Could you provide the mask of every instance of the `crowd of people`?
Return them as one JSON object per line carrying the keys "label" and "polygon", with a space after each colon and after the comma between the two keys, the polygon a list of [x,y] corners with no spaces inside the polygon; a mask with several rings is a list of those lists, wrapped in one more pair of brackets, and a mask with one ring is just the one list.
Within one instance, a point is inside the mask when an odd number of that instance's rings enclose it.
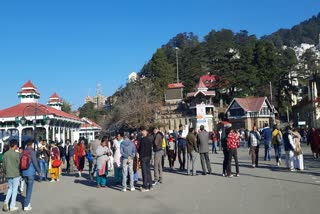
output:
{"label": "crowd of people", "polygon": [[[8,183],[8,191],[3,206],[4,211],[12,211],[19,210],[16,206],[16,199],[18,191],[22,192],[26,183],[26,193],[23,204],[23,209],[27,211],[31,210],[31,199],[34,180],[41,181],[59,182],[63,171],[62,169],[65,165],[65,173],[81,177],[87,161],[90,179],[94,180],[97,188],[106,188],[110,183],[121,186],[122,192],[135,191],[139,180],[138,172],[141,168],[142,182],[140,192],[148,192],[165,181],[163,172],[166,156],[168,159],[170,171],[174,170],[176,158],[178,158],[180,171],[185,171],[186,175],[197,176],[196,163],[199,155],[202,169],[202,175],[208,175],[213,174],[213,169],[208,152],[217,153],[218,143],[221,147],[224,155],[222,176],[230,178],[240,176],[238,156],[238,149],[242,140],[248,147],[252,162],[252,168],[259,167],[259,148],[264,145],[264,161],[271,161],[271,151],[273,147],[276,164],[278,166],[282,165],[281,154],[282,147],[285,151],[287,169],[291,171],[304,170],[303,153],[301,145],[302,137],[297,130],[290,126],[281,131],[276,124],[272,129],[266,123],[264,128],[259,131],[256,126],[244,133],[240,130],[229,128],[222,134],[221,129],[208,133],[203,125],[198,129],[190,128],[187,134],[181,124],[177,132],[165,132],[162,127],[150,129],[142,126],[137,133],[119,133],[113,138],[109,136],[96,136],[95,140],[86,144],[83,138],[73,143],[67,139],[64,145],[51,140],[50,145],[45,141],[41,141],[36,148],[32,140],[28,141],[25,148],[18,148],[18,143],[15,139],[10,141],[10,150],[3,155],[3,164]],[[320,138],[315,129],[311,129],[306,135],[306,140],[310,145],[315,158],[319,158],[320,147],[319,146]],[[231,167],[233,158],[235,163],[235,174],[232,174]],[[150,174],[152,165],[154,174]],[[113,177],[108,175],[113,170]]]}

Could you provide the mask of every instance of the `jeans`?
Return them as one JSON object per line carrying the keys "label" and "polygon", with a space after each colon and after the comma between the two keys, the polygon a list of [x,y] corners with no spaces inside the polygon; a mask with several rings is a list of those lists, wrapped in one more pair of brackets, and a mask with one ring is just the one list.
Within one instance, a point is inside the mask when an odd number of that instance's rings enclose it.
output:
{"label": "jeans", "polygon": [[20,177],[15,177],[17,178],[8,178],[7,183],[8,181],[8,191],[6,196],[5,203],[8,204],[11,197],[10,209],[14,208],[16,205],[16,201],[18,188],[20,180]]}
{"label": "jeans", "polygon": [[225,175],[227,175],[227,171],[229,159],[229,150],[225,149],[223,149],[224,158],[223,163],[223,172],[221,172]]}
{"label": "jeans", "polygon": [[162,181],[162,165],[161,161],[162,163],[163,150],[161,150],[154,153],[154,177],[155,181]]}
{"label": "jeans", "polygon": [[217,153],[217,141],[216,141],[212,143],[212,153]]}
{"label": "jeans", "polygon": [[143,180],[143,188],[146,189],[150,189],[152,186],[152,180],[150,166],[150,158],[146,157],[147,158],[142,158],[141,161],[142,178]]}
{"label": "jeans", "polygon": [[184,145],[179,145],[178,148],[178,157],[180,165],[180,169],[185,169],[186,155],[186,146]]}
{"label": "jeans", "polygon": [[271,159],[271,141],[265,141],[265,155],[264,159],[266,162],[266,160],[270,161]]}
{"label": "jeans", "polygon": [[133,161],[130,161],[130,163],[128,163],[128,159],[121,158],[123,159],[121,159],[122,163],[122,185],[123,189],[126,189],[127,187],[127,179],[128,173],[129,171],[130,183],[130,188],[132,188],[134,187],[133,174]]}
{"label": "jeans", "polygon": [[24,179],[26,183],[26,196],[24,202],[24,207],[30,206],[29,205],[31,201],[31,199],[33,188],[33,187],[35,176],[25,176]]}
{"label": "jeans", "polygon": [[228,176],[232,175],[231,174],[231,169],[232,157],[234,158],[236,167],[236,174],[239,174],[239,165],[238,160],[237,149],[229,149],[229,157],[227,171]]}
{"label": "jeans", "polygon": [[40,159],[42,160],[39,160],[40,169],[41,171],[40,178],[46,179],[47,177],[48,168],[47,165],[48,165],[46,161],[47,160]]}
{"label": "jeans", "polygon": [[209,154],[207,153],[200,153],[200,155],[201,165],[203,170],[203,174],[206,174],[206,170],[208,170],[208,173],[211,174],[212,172],[211,165],[209,157]]}
{"label": "jeans", "polygon": [[191,168],[192,170],[192,174],[195,175],[196,175],[195,162],[197,157],[197,153],[194,151],[190,152],[192,153],[188,153],[187,169],[187,172],[189,176],[190,174]]}
{"label": "jeans", "polygon": [[122,181],[122,167],[117,167],[116,163],[115,165],[114,163],[114,178],[115,182],[120,184]]}
{"label": "jeans", "polygon": [[274,149],[275,153],[276,161],[278,164],[281,160],[281,145],[274,145]]}

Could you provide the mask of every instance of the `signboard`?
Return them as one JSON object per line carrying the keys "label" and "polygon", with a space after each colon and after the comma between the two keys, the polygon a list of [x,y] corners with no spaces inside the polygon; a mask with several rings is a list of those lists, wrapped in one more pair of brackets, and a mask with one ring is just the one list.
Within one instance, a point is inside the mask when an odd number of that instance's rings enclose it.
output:
{"label": "signboard", "polygon": [[305,126],[306,125],[306,121],[298,121],[298,125],[301,126]]}

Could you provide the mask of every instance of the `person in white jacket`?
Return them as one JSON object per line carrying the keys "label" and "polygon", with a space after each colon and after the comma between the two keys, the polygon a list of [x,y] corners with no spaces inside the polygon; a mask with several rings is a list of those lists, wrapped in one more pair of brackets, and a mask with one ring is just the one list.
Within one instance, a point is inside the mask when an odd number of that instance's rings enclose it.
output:
{"label": "person in white jacket", "polygon": [[295,171],[294,166],[294,159],[295,141],[294,143],[292,132],[293,128],[290,126],[288,126],[283,136],[283,141],[286,154],[286,164],[287,168],[291,171]]}

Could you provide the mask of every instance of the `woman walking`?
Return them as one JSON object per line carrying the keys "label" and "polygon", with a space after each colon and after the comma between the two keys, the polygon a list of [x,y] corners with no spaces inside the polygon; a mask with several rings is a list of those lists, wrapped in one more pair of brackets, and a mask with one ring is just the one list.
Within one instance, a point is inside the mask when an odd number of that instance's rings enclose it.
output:
{"label": "woman walking", "polygon": [[169,164],[170,170],[173,170],[175,158],[176,156],[175,147],[176,149],[175,139],[171,133],[168,140],[168,146],[167,148],[168,152],[167,150]]}
{"label": "woman walking", "polygon": [[293,138],[295,143],[294,156],[294,168],[298,170],[303,171],[304,169],[304,163],[303,154],[301,146],[301,136],[297,129],[293,129],[292,132]]}
{"label": "woman walking", "polygon": [[77,145],[75,149],[75,160],[77,168],[79,173],[79,177],[81,177],[81,174],[83,171],[85,163],[86,152],[85,151],[84,139],[80,139],[78,144]]}
{"label": "woman walking", "polygon": [[59,149],[53,140],[51,143],[50,155],[50,159],[49,170],[51,177],[51,182],[59,181],[60,170],[60,166],[55,165],[55,162],[59,162],[60,160],[60,153]]}
{"label": "woman walking", "polygon": [[314,159],[318,159],[319,157],[320,147],[319,149],[320,143],[320,139],[319,134],[315,128],[312,128],[308,137],[308,145],[310,144]]}
{"label": "woman walking", "polygon": [[102,187],[102,188],[106,187],[107,183],[107,178],[108,172],[107,163],[109,159],[109,157],[113,155],[112,151],[108,146],[108,139],[107,137],[103,137],[101,143],[101,144],[96,151],[97,159],[96,179],[97,187],[98,188]]}

